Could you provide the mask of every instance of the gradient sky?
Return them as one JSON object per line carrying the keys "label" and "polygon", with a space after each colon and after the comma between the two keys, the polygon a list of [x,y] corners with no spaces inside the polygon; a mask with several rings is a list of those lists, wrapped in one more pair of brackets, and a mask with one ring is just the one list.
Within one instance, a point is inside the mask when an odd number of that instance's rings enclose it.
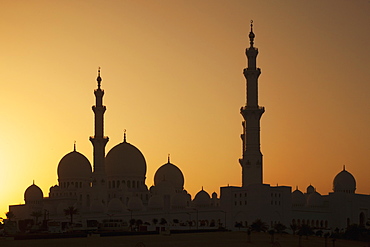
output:
{"label": "gradient sky", "polygon": [[148,168],[146,183],[150,188],[156,170],[167,161],[167,154],[171,153],[171,161],[183,171],[185,178],[185,188],[194,196],[202,187],[210,193],[219,191],[220,186],[241,185],[241,168],[237,160],[241,157],[242,118],[238,110],[245,104],[245,81],[242,72],[246,65],[245,49],[248,45],[249,21],[254,19],[255,46],[259,48],[258,65],[262,71],[259,81],[259,104],[267,109],[261,120],[261,149],[264,156],[264,183],[286,185],[303,190],[311,183],[322,195],[332,191],[332,180],[344,165],[357,179],[357,193],[370,194],[369,170],[370,152],[370,0],[288,0],[280,1],[216,0],[107,1],[99,0],[71,1],[8,1],[2,0],[0,62],[1,85],[0,110],[0,218],[8,209],[8,205],[23,203],[24,191],[34,180],[47,197],[50,186],[57,184],[57,166],[61,158],[73,149],[73,142],[77,141],[77,150],[92,160],[92,147],[88,137],[93,134],[93,114],[91,107],[94,103],[93,91],[96,87],[97,67],[102,67],[102,87],[105,91],[104,103],[107,107],[105,118],[105,134],[109,136],[108,151],[123,140],[123,130],[127,128],[127,140],[141,150],[146,159]]}

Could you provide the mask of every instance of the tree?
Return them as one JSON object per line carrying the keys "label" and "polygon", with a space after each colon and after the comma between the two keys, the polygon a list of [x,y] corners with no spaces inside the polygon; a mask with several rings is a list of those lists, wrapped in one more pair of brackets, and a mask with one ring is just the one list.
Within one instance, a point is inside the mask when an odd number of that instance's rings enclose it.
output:
{"label": "tree", "polygon": [[138,228],[143,224],[143,221],[140,219],[138,219],[138,221],[137,219],[135,223]]}
{"label": "tree", "polygon": [[136,220],[132,218],[132,219],[129,220],[129,225],[130,223],[131,232],[133,229],[134,224],[135,226]]}
{"label": "tree", "polygon": [[300,236],[305,235],[308,240],[308,236],[313,234],[314,233],[311,227],[305,224],[303,225],[301,225],[300,230],[299,228],[298,233]]}
{"label": "tree", "polygon": [[251,230],[254,231],[259,232],[263,231],[261,232],[266,232],[268,228],[266,223],[261,220],[262,219],[258,219],[254,221],[251,225]]}
{"label": "tree", "polygon": [[152,222],[155,226],[158,222],[158,219],[157,218],[153,218],[152,221]]}
{"label": "tree", "polygon": [[73,225],[73,215],[78,214],[78,209],[73,206],[69,206],[68,208],[64,209],[64,213],[65,215],[70,217],[70,224]]}
{"label": "tree", "polygon": [[42,212],[40,211],[34,211],[29,215],[35,218],[35,223],[37,226],[38,222],[39,217],[43,216],[42,215]]}
{"label": "tree", "polygon": [[10,211],[6,213],[6,216],[9,221],[10,221],[15,218],[15,216],[13,212]]}
{"label": "tree", "polygon": [[135,225],[136,221],[136,220],[132,218],[132,219],[129,220],[130,226],[131,226]]}
{"label": "tree", "polygon": [[241,222],[235,222],[235,225],[234,226],[239,229],[240,232],[240,228],[243,226]]}
{"label": "tree", "polygon": [[298,230],[298,226],[294,223],[290,225],[290,229],[293,231],[293,235],[295,235],[297,230]]}
{"label": "tree", "polygon": [[161,225],[165,225],[167,222],[165,218],[161,218],[159,224]]}
{"label": "tree", "polygon": [[281,223],[278,223],[274,225],[274,229],[277,233],[281,234],[285,231],[287,227]]}

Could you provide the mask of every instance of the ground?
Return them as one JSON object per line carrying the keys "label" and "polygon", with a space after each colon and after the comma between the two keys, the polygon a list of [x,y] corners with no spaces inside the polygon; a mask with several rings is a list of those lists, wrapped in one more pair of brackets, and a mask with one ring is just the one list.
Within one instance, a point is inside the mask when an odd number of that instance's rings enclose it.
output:
{"label": "ground", "polygon": [[[24,246],[31,247],[46,247],[52,246],[54,247],[77,246],[102,247],[100,246],[119,247],[194,247],[208,246],[215,247],[249,247],[247,246],[270,247],[272,246],[277,247],[297,247],[299,242],[298,236],[288,235],[275,235],[275,244],[271,244],[271,235],[263,233],[251,233],[251,242],[247,242],[247,233],[243,232],[214,232],[212,233],[193,233],[173,234],[168,236],[162,235],[119,236],[117,237],[97,237],[81,238],[59,239],[54,239],[46,240],[42,239],[34,240],[20,240],[0,239],[0,247],[20,247]],[[301,247],[316,247],[325,246],[324,238],[314,237],[302,237]],[[343,240],[336,240],[335,247],[370,247],[368,243]],[[334,246],[330,238],[328,239],[328,247]]]}

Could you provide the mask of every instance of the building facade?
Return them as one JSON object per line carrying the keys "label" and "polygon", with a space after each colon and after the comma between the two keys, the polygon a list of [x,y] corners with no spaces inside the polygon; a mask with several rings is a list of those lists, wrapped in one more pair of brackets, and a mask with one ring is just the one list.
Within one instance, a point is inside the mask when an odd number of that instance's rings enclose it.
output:
{"label": "building facade", "polygon": [[288,186],[272,186],[263,183],[263,158],[260,146],[260,120],[266,109],[258,104],[258,81],[261,71],[257,66],[258,49],[254,45],[255,36],[252,22],[249,35],[250,44],[246,50],[247,66],[243,71],[246,81],[246,104],[241,109],[243,131],[241,135],[242,143],[242,156],[239,160],[242,176],[242,186],[228,186],[220,188],[220,196],[215,192],[211,195],[202,189],[193,197],[184,189],[184,176],[180,168],[168,161],[157,170],[154,177],[154,185],[148,189],[145,181],[147,168],[145,157],[138,148],[128,142],[125,133],[122,141],[106,153],[105,147],[109,139],[104,133],[104,115],[106,108],[103,104],[104,91],[101,87],[102,80],[99,68],[97,80],[97,88],[94,92],[95,104],[92,108],[94,115],[94,136],[89,137],[93,147],[93,164],[74,147],[73,151],[65,155],[60,161],[57,168],[58,184],[50,188],[48,196],[44,196],[42,190],[34,183],[26,189],[24,196],[25,203],[21,205],[10,205],[9,209],[19,221],[30,219],[35,212],[41,212],[43,219],[55,222],[69,222],[65,210],[71,206],[79,211],[75,218],[75,222],[83,226],[88,226],[88,221],[103,222],[111,221],[128,223],[133,218],[142,220],[152,226],[157,224],[154,219],[165,219],[167,223],[177,227],[193,228],[205,227],[210,228],[225,227],[232,230],[237,222],[246,227],[258,218],[272,227],[278,222],[288,226],[294,224],[298,226],[305,224],[322,229],[344,228],[351,224],[365,225],[369,221],[370,195],[356,194],[356,180],[345,168],[337,174],[333,182],[333,192],[323,196],[311,185],[303,192],[297,189],[292,192],[292,188]]}

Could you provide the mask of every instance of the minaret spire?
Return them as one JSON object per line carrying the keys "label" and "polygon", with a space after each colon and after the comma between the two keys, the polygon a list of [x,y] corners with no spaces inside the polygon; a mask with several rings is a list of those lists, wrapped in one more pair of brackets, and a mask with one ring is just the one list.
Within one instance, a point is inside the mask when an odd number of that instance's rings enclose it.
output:
{"label": "minaret spire", "polygon": [[100,89],[101,85],[102,77],[101,79],[100,72],[100,66],[98,69],[98,75],[97,79],[98,85],[98,89]]}
{"label": "minaret spire", "polygon": [[254,35],[253,30],[253,21],[252,19],[250,23],[251,30],[249,34],[250,42],[250,48],[252,48],[254,44],[255,33]]}
{"label": "minaret spire", "polygon": [[254,47],[254,41],[255,35],[253,31],[253,21],[251,21],[249,37],[250,41],[250,47],[246,49],[246,54],[248,62],[248,67],[244,69],[243,73],[246,80],[246,105],[241,108],[241,113],[244,119],[243,124],[243,133],[241,136],[243,145],[242,146],[242,157],[239,161],[242,167],[242,187],[252,184],[262,184],[263,180],[262,167],[262,154],[260,150],[260,119],[264,111],[264,107],[260,107],[258,104],[258,79],[261,72],[260,68],[256,68],[256,60],[258,53],[258,49]]}

